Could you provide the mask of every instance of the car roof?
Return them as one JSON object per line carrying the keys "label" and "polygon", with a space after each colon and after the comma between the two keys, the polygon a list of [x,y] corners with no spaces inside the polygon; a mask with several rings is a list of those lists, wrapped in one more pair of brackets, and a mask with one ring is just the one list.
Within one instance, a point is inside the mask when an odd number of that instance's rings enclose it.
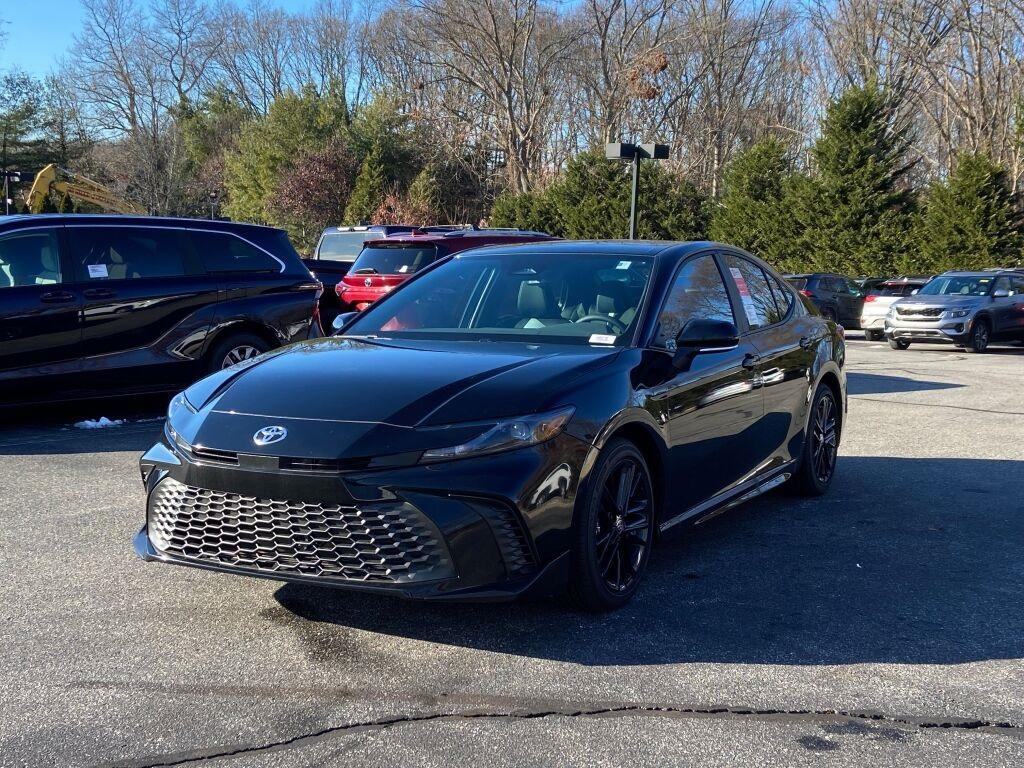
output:
{"label": "car roof", "polygon": [[535,252],[549,254],[574,254],[596,256],[616,255],[627,256],[656,256],[671,250],[675,253],[690,253],[714,247],[731,247],[708,241],[660,241],[638,240],[560,240],[556,239],[541,242],[504,245],[494,245],[484,248],[478,248],[458,253],[459,257],[465,256],[525,253]]}
{"label": "car roof", "polygon": [[69,223],[108,224],[147,226],[157,225],[172,228],[186,227],[230,231],[241,229],[257,229],[269,231],[283,231],[277,228],[264,225],[215,219],[135,215],[113,214],[79,214],[57,213],[8,216],[0,216],[0,228],[9,223],[23,224],[27,223],[50,224],[57,225]]}
{"label": "car roof", "polygon": [[370,246],[380,243],[392,244],[396,243],[407,243],[419,245],[450,243],[456,241],[463,242],[476,239],[491,241],[498,241],[506,239],[521,243],[524,239],[543,241],[554,240],[554,236],[541,232],[521,230],[483,230],[458,230],[439,232],[430,232],[419,230],[372,237],[367,239],[366,244]]}

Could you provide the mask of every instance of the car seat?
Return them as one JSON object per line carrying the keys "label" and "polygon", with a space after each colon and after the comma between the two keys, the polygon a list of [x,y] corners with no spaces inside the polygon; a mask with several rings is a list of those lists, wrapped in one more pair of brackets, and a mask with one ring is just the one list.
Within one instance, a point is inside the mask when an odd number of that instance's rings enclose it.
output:
{"label": "car seat", "polygon": [[517,301],[517,312],[521,318],[516,324],[515,328],[538,328],[566,322],[559,310],[549,287],[538,281],[531,280],[520,283]]}

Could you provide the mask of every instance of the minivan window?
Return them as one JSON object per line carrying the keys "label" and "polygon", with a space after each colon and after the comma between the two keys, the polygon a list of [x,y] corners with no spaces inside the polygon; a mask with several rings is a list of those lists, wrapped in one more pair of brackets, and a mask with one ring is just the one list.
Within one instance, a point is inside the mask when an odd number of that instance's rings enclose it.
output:
{"label": "minivan window", "polygon": [[320,241],[315,257],[319,259],[334,261],[344,261],[351,262],[355,260],[363,248],[363,243],[367,239],[378,235],[367,231],[357,231],[355,232],[336,232],[325,234]]}
{"label": "minivan window", "polygon": [[436,254],[435,246],[400,245],[396,246],[374,246],[364,248],[352,266],[350,274],[379,274],[384,275],[411,274],[432,262]]}
{"label": "minivan window", "polygon": [[59,253],[55,231],[48,229],[34,229],[29,231],[16,232],[0,237],[0,288],[55,284],[61,281]]}
{"label": "minivan window", "polygon": [[735,318],[727,290],[717,266],[710,255],[695,257],[683,264],[677,273],[658,319],[658,328],[654,343],[655,347],[666,348],[688,322],[694,319],[722,320],[735,324]]}
{"label": "minivan window", "polygon": [[266,252],[231,233],[196,230],[189,230],[188,235],[205,268],[209,272],[281,272],[281,264]]}
{"label": "minivan window", "polygon": [[750,329],[754,330],[780,321],[784,315],[776,304],[764,272],[750,261],[725,253],[724,261],[739,294]]}
{"label": "minivan window", "polygon": [[122,226],[77,226],[67,228],[72,245],[77,279],[84,282],[181,276],[186,273],[178,230]]}

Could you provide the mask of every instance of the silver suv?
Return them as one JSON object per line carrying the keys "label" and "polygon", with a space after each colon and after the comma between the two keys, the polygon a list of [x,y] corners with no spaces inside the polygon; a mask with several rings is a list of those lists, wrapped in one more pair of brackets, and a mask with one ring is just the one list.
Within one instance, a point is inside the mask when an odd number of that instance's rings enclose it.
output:
{"label": "silver suv", "polygon": [[893,304],[885,318],[884,333],[893,349],[907,350],[911,342],[950,342],[973,352],[984,352],[991,341],[1024,340],[1024,272],[1011,270],[972,272],[951,271],[936,276],[914,295],[898,300]]}

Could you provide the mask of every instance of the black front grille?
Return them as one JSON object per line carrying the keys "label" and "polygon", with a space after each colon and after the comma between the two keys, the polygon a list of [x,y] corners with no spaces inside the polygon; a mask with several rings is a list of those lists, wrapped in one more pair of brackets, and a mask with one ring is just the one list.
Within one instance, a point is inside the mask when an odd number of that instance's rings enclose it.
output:
{"label": "black front grille", "polygon": [[896,307],[900,316],[921,317],[937,317],[941,316],[943,309],[939,307]]}
{"label": "black front grille", "polygon": [[238,455],[234,452],[207,448],[199,446],[193,446],[190,450],[191,455],[199,460],[209,463],[238,466]]}
{"label": "black front grille", "polygon": [[273,573],[328,577],[370,583],[407,583],[452,577],[455,570],[435,528],[411,505],[399,502],[373,505],[362,508],[287,500],[266,499],[194,487],[166,478],[153,491],[149,505],[149,536],[154,545],[165,554],[225,566],[252,569]]}

